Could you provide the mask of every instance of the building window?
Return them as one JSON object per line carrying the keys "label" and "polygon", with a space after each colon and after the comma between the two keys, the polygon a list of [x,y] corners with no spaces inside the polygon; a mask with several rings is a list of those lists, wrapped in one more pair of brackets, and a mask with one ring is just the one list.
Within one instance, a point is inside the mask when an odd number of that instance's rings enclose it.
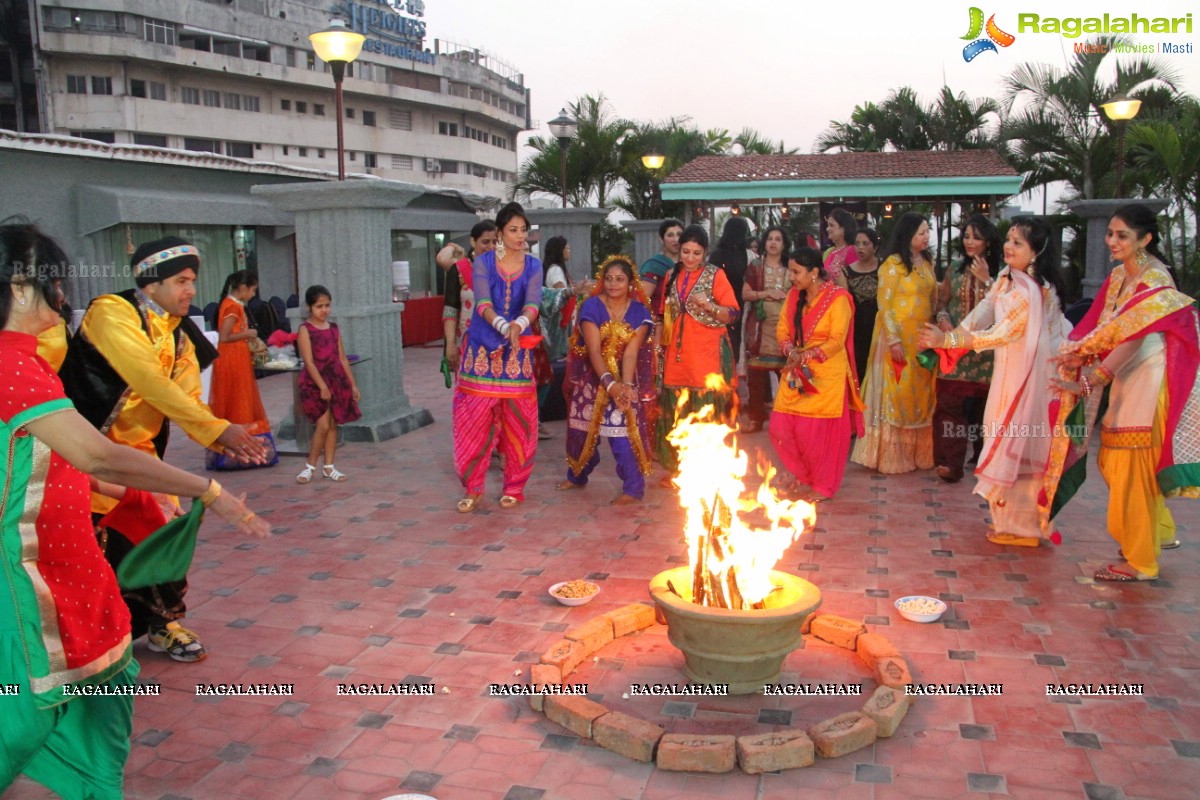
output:
{"label": "building window", "polygon": [[357,160],[357,153],[353,151],[348,152],[349,161],[354,162]]}
{"label": "building window", "polygon": [[289,146],[287,145],[283,145],[282,148],[282,155],[284,156],[288,156],[289,154]]}
{"label": "building window", "polygon": [[439,122],[438,125],[438,133],[441,135],[454,136],[458,136],[458,127],[457,123]]}
{"label": "building window", "polygon": [[302,114],[307,113],[307,101],[295,101],[295,109],[297,113]]}
{"label": "building window", "polygon": [[67,75],[67,92],[70,94],[87,94],[87,76],[81,75]]}
{"label": "building window", "polygon": [[297,147],[297,153],[299,157],[307,157],[307,147]]}
{"label": "building window", "polygon": [[317,157],[320,159],[324,159],[326,156],[326,152],[325,148],[318,148],[317,153]]}
{"label": "building window", "polygon": [[370,81],[374,81],[374,65],[366,62],[359,62],[352,65],[358,68],[357,78],[358,77],[363,80]]}
{"label": "building window", "polygon": [[88,139],[104,143],[115,144],[115,132],[111,131],[72,131],[70,135],[80,138]]}
{"label": "building window", "polygon": [[167,99],[167,91],[165,83],[151,81],[149,84],[149,94],[151,100],[164,101]]}
{"label": "building window", "polygon": [[345,109],[345,115],[346,119],[355,119],[355,109],[349,107]]}
{"label": "building window", "polygon": [[131,79],[130,83],[129,94],[131,96],[139,98],[146,98],[147,96],[146,82],[143,80]]}
{"label": "building window", "polygon": [[212,40],[212,53],[233,57],[241,57],[242,53],[242,49],[241,42],[214,38]]}
{"label": "building window", "polygon": [[306,52],[306,68],[311,71],[316,69],[316,58],[314,52],[308,51],[310,52]]}
{"label": "building window", "polygon": [[245,111],[252,112],[260,112],[260,99],[258,96],[250,95],[242,95],[242,106]]}
{"label": "building window", "polygon": [[280,99],[280,107],[282,111],[291,111],[291,103],[290,99]]}
{"label": "building window", "polygon": [[444,159],[440,159],[441,173],[459,173],[459,162]]}
{"label": "building window", "polygon": [[91,93],[97,95],[113,95],[112,82],[112,78],[108,76],[91,76]]}
{"label": "building window", "polygon": [[295,48],[289,47],[286,50],[286,67],[296,67],[296,52]]}
{"label": "building window", "polygon": [[314,104],[313,109],[314,115],[319,116],[325,116],[325,104]]}
{"label": "building window", "polygon": [[209,107],[219,108],[221,104],[221,92],[214,90],[203,90],[203,105]]}
{"label": "building window", "polygon": [[250,159],[254,157],[254,147],[253,143],[245,142],[237,142],[231,141],[226,143],[226,155],[239,158]]}
{"label": "building window", "polygon": [[392,169],[405,170],[413,170],[413,159],[411,156],[393,155],[391,156]]}
{"label": "building window", "polygon": [[389,127],[400,130],[408,131],[412,131],[412,114],[411,110],[403,109],[394,109],[389,109]]}
{"label": "building window", "polygon": [[200,105],[200,90],[195,87],[185,87],[181,87],[181,102],[185,104]]}
{"label": "building window", "polygon": [[377,155],[374,153],[364,153],[364,167],[369,169],[377,167]]}
{"label": "building window", "polygon": [[134,133],[133,138],[134,144],[146,146],[150,146],[166,148],[168,145],[166,136],[154,134]]}
{"label": "building window", "polygon": [[184,149],[191,151],[214,153],[220,154],[221,150],[221,143],[217,140],[201,138],[184,137]]}
{"label": "building window", "polygon": [[176,45],[176,29],[174,23],[158,19],[146,18],[144,22],[143,34],[145,41],[162,44],[171,45]]}
{"label": "building window", "polygon": [[224,93],[224,108],[232,110],[240,110],[241,106],[241,95],[234,93]]}
{"label": "building window", "polygon": [[364,110],[362,114],[362,121],[365,126],[376,126],[376,111]]}

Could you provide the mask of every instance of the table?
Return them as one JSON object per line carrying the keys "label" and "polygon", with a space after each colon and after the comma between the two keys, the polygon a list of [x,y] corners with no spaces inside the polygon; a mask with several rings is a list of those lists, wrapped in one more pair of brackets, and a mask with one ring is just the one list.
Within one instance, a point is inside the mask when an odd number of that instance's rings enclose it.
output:
{"label": "table", "polygon": [[440,296],[421,298],[413,298],[405,302],[401,317],[403,342],[405,347],[441,340],[444,335],[442,320],[442,311],[444,307],[444,298]]}

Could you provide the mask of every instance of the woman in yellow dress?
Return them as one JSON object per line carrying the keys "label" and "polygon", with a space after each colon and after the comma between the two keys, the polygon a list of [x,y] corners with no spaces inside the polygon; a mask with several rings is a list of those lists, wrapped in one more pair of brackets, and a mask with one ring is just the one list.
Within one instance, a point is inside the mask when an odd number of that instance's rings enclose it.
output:
{"label": "woman in yellow dress", "polygon": [[857,441],[850,460],[886,474],[895,474],[933,467],[932,418],[935,406],[934,373],[917,363],[918,333],[922,324],[931,322],[936,308],[938,288],[929,252],[929,224],[919,213],[907,212],[898,221],[888,249],[890,255],[879,269],[879,307],[863,390],[866,412],[866,435]]}

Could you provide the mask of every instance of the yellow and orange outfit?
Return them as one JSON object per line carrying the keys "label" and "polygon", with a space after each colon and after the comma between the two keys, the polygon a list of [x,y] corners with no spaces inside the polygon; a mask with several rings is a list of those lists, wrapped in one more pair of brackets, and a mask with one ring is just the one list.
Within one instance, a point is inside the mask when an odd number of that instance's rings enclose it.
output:
{"label": "yellow and orange outfit", "polygon": [[[935,406],[934,373],[918,364],[918,334],[921,325],[932,321],[939,288],[931,264],[921,257],[909,272],[899,255],[892,255],[879,268],[879,306],[863,389],[866,412],[866,434],[855,445],[850,460],[886,474],[895,474],[933,467],[932,418]],[[904,363],[892,359],[891,346],[896,343],[903,347]]]}
{"label": "yellow and orange outfit", "polygon": [[[247,340],[220,342],[218,349],[220,355],[213,365],[210,398],[210,409],[215,417],[244,426],[249,433],[257,437],[267,449],[267,457],[262,465],[240,465],[236,461],[210,450],[206,455],[206,468],[211,469],[246,468],[246,466],[269,466],[277,463],[278,459],[269,421],[256,382],[250,345]],[[232,333],[241,334],[249,329],[244,304],[235,298],[227,296],[221,303],[218,313],[219,324],[230,318],[234,319]]]}

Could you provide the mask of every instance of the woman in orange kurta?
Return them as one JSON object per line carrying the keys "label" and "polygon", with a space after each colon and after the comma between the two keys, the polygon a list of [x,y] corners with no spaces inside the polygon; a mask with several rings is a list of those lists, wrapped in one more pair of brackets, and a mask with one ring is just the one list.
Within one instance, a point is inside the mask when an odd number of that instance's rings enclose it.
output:
{"label": "woman in orange kurta", "polygon": [[244,306],[257,290],[258,280],[255,274],[247,270],[233,272],[227,279],[223,297],[218,311],[219,357],[214,361],[209,406],[216,417],[244,426],[249,433],[260,439],[267,449],[267,459],[261,464],[243,464],[210,450],[206,455],[206,468],[211,469],[241,469],[274,465],[278,459],[269,421],[261,400],[254,374],[253,353],[266,350],[254,328],[249,326]]}
{"label": "woman in orange kurta", "polygon": [[788,266],[793,288],[787,295],[777,327],[778,341],[787,358],[769,427],[771,439],[783,463],[795,477],[795,487],[812,486],[809,499],[814,502],[831,498],[840,486],[844,473],[852,430],[862,436],[862,402],[858,392],[853,349],[854,306],[850,293],[827,278],[820,255],[814,248],[798,247],[792,252]]}
{"label": "woman in orange kurta", "polygon": [[[657,434],[657,442],[661,463],[674,474],[677,467],[677,454],[666,438],[678,420],[708,404],[713,406],[718,419],[732,425],[736,417],[736,388],[733,353],[726,328],[739,317],[739,307],[732,286],[722,270],[706,262],[709,238],[703,227],[691,224],[680,237],[680,260],[667,281],[663,333],[665,348],[663,378]],[[679,400],[686,390],[687,398],[681,408]]]}

